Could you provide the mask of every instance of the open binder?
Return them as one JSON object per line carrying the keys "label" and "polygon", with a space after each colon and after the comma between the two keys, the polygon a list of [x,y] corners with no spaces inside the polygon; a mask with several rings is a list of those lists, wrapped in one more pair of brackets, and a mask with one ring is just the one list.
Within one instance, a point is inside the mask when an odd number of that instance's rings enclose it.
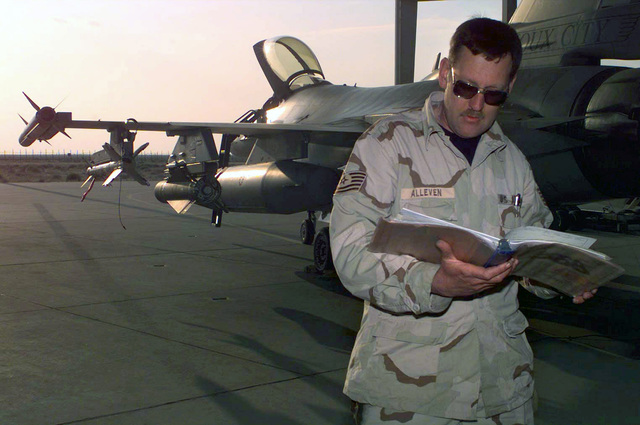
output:
{"label": "open binder", "polygon": [[404,208],[398,216],[391,218],[380,218],[368,249],[373,252],[412,256],[420,260],[435,263],[440,263],[440,252],[435,245],[438,240],[443,240],[450,244],[456,258],[475,265],[488,267],[500,264],[515,256],[520,261],[513,274],[519,276],[524,276],[547,285],[570,296],[576,296],[610,281],[624,273],[624,269],[612,262],[609,256],[588,248],[597,240],[592,238],[530,226],[513,229],[503,238],[499,238],[409,210]]}

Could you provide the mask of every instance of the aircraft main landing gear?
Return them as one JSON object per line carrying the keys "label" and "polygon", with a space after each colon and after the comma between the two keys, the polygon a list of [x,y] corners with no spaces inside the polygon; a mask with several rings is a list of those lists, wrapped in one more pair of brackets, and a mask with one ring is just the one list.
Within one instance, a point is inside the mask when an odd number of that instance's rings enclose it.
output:
{"label": "aircraft main landing gear", "polygon": [[308,211],[308,218],[301,223],[300,230],[300,241],[304,244],[313,246],[313,265],[309,268],[314,270],[315,272],[321,274],[335,270],[333,263],[330,242],[329,225],[329,212],[325,211],[324,212]]}
{"label": "aircraft main landing gear", "polygon": [[315,224],[316,220],[315,217],[315,213],[309,211],[309,217],[302,222],[300,228],[300,238],[302,243],[306,245],[312,245],[314,238],[316,226]]}

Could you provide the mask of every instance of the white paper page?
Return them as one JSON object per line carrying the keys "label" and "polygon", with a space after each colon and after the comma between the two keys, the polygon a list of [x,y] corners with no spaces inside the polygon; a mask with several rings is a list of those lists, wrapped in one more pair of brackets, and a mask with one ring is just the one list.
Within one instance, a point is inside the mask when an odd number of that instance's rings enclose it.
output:
{"label": "white paper page", "polygon": [[433,225],[449,227],[461,229],[471,233],[486,241],[492,246],[496,246],[501,239],[490,235],[454,224],[445,220],[442,220],[413,211],[406,208],[402,208],[399,215],[393,219],[407,223],[424,224],[431,224]]}
{"label": "white paper page", "polygon": [[[560,242],[551,241],[551,244],[556,244],[560,245],[569,246],[573,249],[580,251],[582,251],[606,261],[610,261],[611,257],[603,253],[589,249]],[[510,243],[510,245],[515,251],[520,247],[526,247],[540,245],[549,244],[550,241],[542,240],[528,240],[524,241],[515,241]]]}
{"label": "white paper page", "polygon": [[555,231],[543,228],[531,226],[526,226],[513,229],[508,233],[507,237],[511,244],[516,244],[520,241],[534,240],[552,242],[558,242],[586,249],[590,248],[596,241],[596,239],[578,235]]}

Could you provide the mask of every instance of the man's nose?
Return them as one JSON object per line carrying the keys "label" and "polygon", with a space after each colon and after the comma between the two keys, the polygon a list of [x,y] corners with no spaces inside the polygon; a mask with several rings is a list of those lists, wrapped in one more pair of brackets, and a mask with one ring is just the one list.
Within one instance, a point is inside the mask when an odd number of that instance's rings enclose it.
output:
{"label": "man's nose", "polygon": [[484,94],[482,93],[478,93],[469,100],[469,104],[471,109],[477,111],[481,111],[483,108],[485,103],[484,98]]}

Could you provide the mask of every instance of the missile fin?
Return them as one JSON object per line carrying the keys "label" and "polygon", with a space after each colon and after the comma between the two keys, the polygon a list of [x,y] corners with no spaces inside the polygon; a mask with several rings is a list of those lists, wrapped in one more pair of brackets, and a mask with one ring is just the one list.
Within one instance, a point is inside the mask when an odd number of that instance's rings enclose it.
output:
{"label": "missile fin", "polygon": [[72,139],[70,135],[67,133],[66,132],[64,128],[61,128],[57,126],[54,126],[58,132],[64,135],[70,139]]}
{"label": "missile fin", "polygon": [[131,168],[126,171],[127,174],[135,180],[142,185],[149,186],[150,186],[150,184],[135,168]]}
{"label": "missile fin", "polygon": [[38,111],[40,110],[40,108],[23,90],[23,95],[24,95],[35,110]]}
{"label": "missile fin", "polygon": [[176,212],[179,214],[183,214],[187,212],[192,205],[193,205],[194,201],[184,200],[168,200],[167,202],[174,210]]}
{"label": "missile fin", "polygon": [[136,150],[133,154],[133,156],[134,158],[138,156],[144,149],[149,146],[149,142],[146,142],[137,149]]}
{"label": "missile fin", "polygon": [[[92,177],[94,176],[88,176],[90,177],[86,180],[89,181],[89,179],[91,179],[91,183],[90,183],[89,187],[83,195],[82,194],[81,202],[83,202],[93,187],[95,182],[95,178]],[[86,181],[85,182],[86,184]],[[84,187],[84,184],[83,185]]]}
{"label": "missile fin", "polygon": [[104,151],[108,154],[112,161],[118,162],[122,160],[122,155],[117,152],[112,146],[106,143],[103,146]]}
{"label": "missile fin", "polygon": [[87,177],[87,178],[81,186],[82,187],[84,187],[87,183],[91,181],[91,183],[93,179],[94,180],[96,179],[91,175]]}
{"label": "missile fin", "polygon": [[104,187],[109,186],[122,172],[123,171],[122,168],[117,168],[112,172],[102,185]]}

